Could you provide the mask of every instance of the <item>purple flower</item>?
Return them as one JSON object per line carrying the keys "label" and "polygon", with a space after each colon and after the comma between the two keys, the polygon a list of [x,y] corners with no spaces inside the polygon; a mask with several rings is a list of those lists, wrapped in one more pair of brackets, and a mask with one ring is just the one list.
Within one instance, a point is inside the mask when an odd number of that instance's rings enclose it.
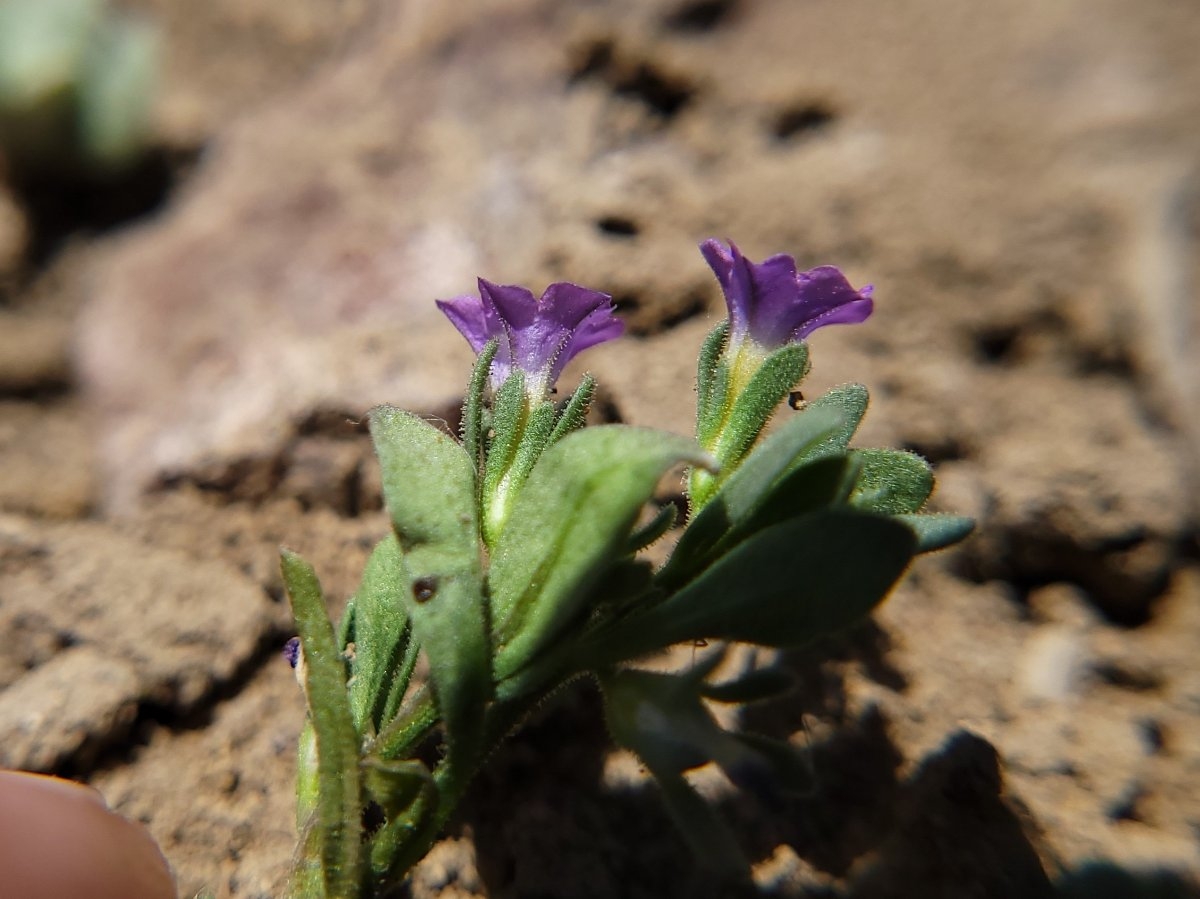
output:
{"label": "purple flower", "polygon": [[836,267],[822,266],[798,273],[794,258],[786,255],[775,255],[758,264],[749,261],[731,241],[728,249],[717,240],[709,239],[700,244],[701,251],[721,284],[729,311],[730,329],[729,345],[736,348],[748,336],[761,347],[771,349],[804,339],[816,329],[829,324],[861,323],[872,313],[871,285],[856,291]]}
{"label": "purple flower", "polygon": [[538,301],[529,290],[519,286],[493,284],[481,278],[478,282],[481,297],[465,296],[436,301],[439,307],[478,354],[493,337],[500,344],[490,372],[493,389],[502,384],[515,368],[525,372],[527,393],[539,395],[552,386],[568,362],[585,349],[619,336],[623,330],[623,323],[615,317],[610,295],[569,283],[552,283]]}
{"label": "purple flower", "polygon": [[293,669],[297,667],[301,653],[301,642],[299,636],[292,636],[285,644],[282,651],[283,657]]}

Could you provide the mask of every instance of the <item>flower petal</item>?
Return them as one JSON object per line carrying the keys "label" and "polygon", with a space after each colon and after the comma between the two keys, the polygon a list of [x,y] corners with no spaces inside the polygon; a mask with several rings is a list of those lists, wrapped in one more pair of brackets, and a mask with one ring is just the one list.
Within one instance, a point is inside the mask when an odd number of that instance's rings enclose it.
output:
{"label": "flower petal", "polygon": [[821,266],[799,275],[801,301],[808,313],[808,319],[793,330],[793,339],[802,340],[819,327],[831,324],[851,324],[864,322],[873,312],[873,286],[869,285],[858,291],[851,286],[841,271],[833,266]]}
{"label": "flower petal", "polygon": [[620,335],[624,325],[615,317],[610,295],[565,282],[551,284],[538,301],[528,289],[513,285],[498,285],[481,278],[478,282],[481,297],[460,297],[438,302],[439,307],[478,353],[490,339],[496,339],[499,345],[490,375],[491,386],[499,387],[516,366],[527,375],[527,388],[532,392],[540,392],[550,387],[568,362],[582,350]]}
{"label": "flower petal", "polygon": [[730,240],[728,249],[715,239],[709,239],[701,243],[700,250],[716,276],[725,296],[730,324],[730,342],[735,345],[741,342],[749,328],[753,298],[753,290],[748,268],[750,264]]}
{"label": "flower petal", "polygon": [[836,267],[823,265],[806,272],[798,272],[793,257],[781,254],[772,256],[760,263],[749,261],[731,241],[727,247],[710,238],[700,245],[700,249],[721,285],[728,309],[730,326],[729,346],[738,346],[748,337],[763,348],[771,349],[806,338],[811,332],[826,324],[863,322],[873,311],[870,286],[857,292]]}
{"label": "flower petal", "polygon": [[551,284],[541,296],[542,314],[562,329],[563,337],[551,362],[550,383],[554,384],[568,363],[585,349],[620,336],[625,329],[624,323],[613,314],[612,296],[564,281]]}
{"label": "flower petal", "polygon": [[437,300],[436,304],[460,333],[466,338],[469,344],[476,353],[480,352],[491,338],[497,336],[489,326],[488,315],[481,298],[472,296],[460,296],[445,300]]}
{"label": "flower petal", "polygon": [[752,298],[749,327],[749,334],[762,346],[778,346],[788,342],[799,311],[797,293],[797,271],[794,258],[784,255],[775,255],[757,265],[742,258],[746,268]]}
{"label": "flower petal", "polygon": [[538,311],[538,303],[533,294],[525,288],[515,285],[501,285],[479,278],[478,284],[483,302],[492,306],[499,319],[515,330],[530,326],[536,318]]}

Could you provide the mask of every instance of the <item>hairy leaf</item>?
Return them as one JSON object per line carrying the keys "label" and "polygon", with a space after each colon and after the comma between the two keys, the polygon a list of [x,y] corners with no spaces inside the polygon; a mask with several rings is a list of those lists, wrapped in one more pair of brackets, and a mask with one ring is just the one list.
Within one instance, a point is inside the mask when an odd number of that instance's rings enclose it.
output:
{"label": "hairy leaf", "polygon": [[917,552],[924,553],[947,547],[963,540],[973,531],[975,524],[972,518],[945,514],[906,514],[895,516],[895,520],[902,522],[913,530],[917,537]]}
{"label": "hairy leaf", "polygon": [[402,557],[395,535],[390,535],[376,545],[365,567],[361,584],[353,600],[355,611],[353,641],[354,645],[350,699],[356,726],[361,734],[376,733],[383,723],[384,708],[396,673],[403,673],[401,663],[411,638],[404,601],[400,595],[405,585]]}
{"label": "hairy leaf", "polygon": [[677,643],[699,639],[726,639],[779,647],[796,646],[845,627],[862,618],[884,598],[909,563],[918,543],[910,527],[892,519],[847,509],[827,509],[765,529],[736,547],[683,589],[643,613],[630,615],[597,640],[596,650],[605,661],[631,657]]}
{"label": "hairy leaf", "polygon": [[842,413],[836,408],[811,408],[798,413],[766,438],[725,481],[707,504],[697,513],[684,532],[664,573],[664,579],[670,583],[678,582],[682,574],[689,572],[716,547],[731,529],[743,526],[768,499],[773,488],[795,465],[795,461],[808,455],[843,431],[845,423]]}
{"label": "hairy leaf", "polygon": [[474,467],[464,449],[451,438],[416,416],[385,405],[371,411],[370,429],[381,464],[384,494],[401,554],[402,572],[399,592],[415,636],[428,657],[432,682],[446,731],[447,757],[456,770],[473,771],[481,746],[484,707],[491,694],[490,648],[486,623],[479,528],[476,512]]}
{"label": "hairy leaf", "polygon": [[915,513],[923,506],[933,489],[934,481],[933,472],[926,460],[913,453],[889,449],[858,449],[851,452],[853,456],[862,466],[850,503],[857,507],[885,514]]}
{"label": "hairy leaf", "polygon": [[697,374],[697,438],[702,445],[709,445],[716,435],[716,431],[720,424],[728,385],[728,366],[720,366],[720,357],[726,343],[729,324],[727,320],[722,322],[707,335],[699,352]]}
{"label": "hairy leaf", "polygon": [[317,830],[326,894],[331,897],[355,896],[360,878],[362,859],[360,836],[361,805],[358,760],[358,736],[354,725],[346,683],[346,670],[315,572],[307,562],[288,550],[281,552],[281,570],[300,637],[303,656],[305,688],[316,743],[318,795],[315,826]]}
{"label": "hairy leaf", "polygon": [[553,443],[570,433],[583,427],[586,422],[586,417],[595,394],[596,386],[596,379],[589,374],[585,374],[580,383],[564,407],[551,435],[548,442]]}
{"label": "hairy leaf", "polygon": [[641,507],[650,499],[659,479],[673,465],[683,461],[703,465],[709,460],[691,440],[657,431],[621,426],[601,426],[574,432],[546,450],[518,496],[510,518],[493,552],[489,577],[494,633],[498,642],[496,676],[500,680],[517,670],[584,610],[590,588],[616,560],[626,553],[627,541]]}
{"label": "hairy leaf", "polygon": [[836,409],[841,413],[843,424],[840,429],[823,443],[811,449],[795,460],[795,464],[799,465],[812,460],[845,452],[867,409],[869,401],[869,393],[865,386],[855,383],[847,383],[833,388],[807,405],[805,412],[823,409]]}
{"label": "hairy leaf", "polygon": [[706,698],[718,702],[730,704],[745,704],[775,698],[795,688],[796,682],[795,676],[781,667],[765,667],[752,670],[731,680],[714,684],[705,682],[699,686],[700,693]]}
{"label": "hairy leaf", "polygon": [[487,342],[477,358],[464,402],[462,417],[462,431],[463,445],[469,457],[478,470],[482,463],[484,438],[483,420],[484,408],[484,394],[486,390],[491,366],[498,349],[498,341],[493,338]]}

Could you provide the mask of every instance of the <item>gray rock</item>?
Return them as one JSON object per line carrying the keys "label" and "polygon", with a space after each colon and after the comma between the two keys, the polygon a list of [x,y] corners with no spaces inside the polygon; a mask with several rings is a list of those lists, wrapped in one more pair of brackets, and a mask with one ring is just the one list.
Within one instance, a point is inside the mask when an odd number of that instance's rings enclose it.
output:
{"label": "gray rock", "polygon": [[[263,592],[223,563],[199,560],[184,553],[138,544],[102,525],[87,523],[49,524],[0,515],[0,632],[70,648],[49,658],[30,657],[20,665],[0,664],[9,679],[0,686],[0,740],[4,765],[48,770],[86,745],[112,741],[139,703],[150,701],[161,707],[188,710],[250,659],[273,621],[271,604]],[[26,647],[7,642],[3,654],[20,658]]]}
{"label": "gray rock", "polygon": [[98,648],[87,645],[63,651],[0,692],[0,766],[36,771],[52,771],[67,758],[86,765],[101,742],[121,735],[136,716],[138,698],[142,693],[137,672],[129,663]]}
{"label": "gray rock", "polygon": [[1066,701],[1079,693],[1084,685],[1088,669],[1086,640],[1081,635],[1067,628],[1051,627],[1039,629],[1025,645],[1017,672],[1018,685],[1025,696],[1036,700]]}

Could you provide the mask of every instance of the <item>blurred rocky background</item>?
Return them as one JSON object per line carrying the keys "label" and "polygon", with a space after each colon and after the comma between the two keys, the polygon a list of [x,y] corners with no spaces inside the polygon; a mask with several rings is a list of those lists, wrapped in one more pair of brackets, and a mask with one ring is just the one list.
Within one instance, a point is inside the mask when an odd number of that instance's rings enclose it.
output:
{"label": "blurred rocky background", "polygon": [[[96,784],[118,809],[147,823],[177,870],[182,895],[278,896],[295,841],[290,780],[303,703],[278,650],[290,632],[275,563],[280,543],[307,554],[340,604],[385,523],[362,413],[381,400],[452,419],[472,357],[431,301],[473,290],[475,276],[533,287],[568,279],[613,293],[631,336],[588,354],[607,419],[690,430],[695,350],[724,307],[695,245],[706,236],[733,238],[754,259],[781,251],[876,285],[877,312],[867,325],[818,333],[806,395],[855,379],[874,392],[862,441],[914,448],[938,465],[938,506],[979,517],[979,533],[961,548],[921,562],[875,619],[844,639],[783,658],[801,676],[799,693],[746,714],[746,723],[810,747],[814,792],[770,808],[703,780],[741,835],[764,893],[790,897],[1196,895],[1200,860],[1200,361],[1200,9],[1175,0],[880,4],[858,0],[484,0],[448,5],[419,0],[128,0],[120,3],[0,1],[0,648],[0,764],[66,774]],[[635,763],[608,749],[594,694],[572,691],[492,760],[450,832],[413,876],[413,896],[717,896],[672,830]]]}

